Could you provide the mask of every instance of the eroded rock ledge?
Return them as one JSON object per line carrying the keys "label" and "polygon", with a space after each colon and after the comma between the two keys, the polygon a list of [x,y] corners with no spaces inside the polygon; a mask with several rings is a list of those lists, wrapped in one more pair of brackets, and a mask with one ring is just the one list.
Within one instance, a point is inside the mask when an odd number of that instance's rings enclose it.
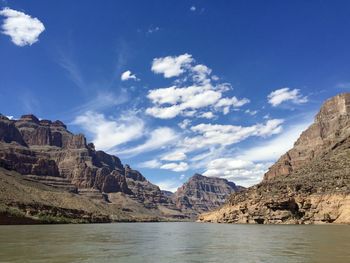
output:
{"label": "eroded rock ledge", "polygon": [[350,93],[338,95],[326,101],[317,115],[313,124],[305,131],[301,135],[292,149],[282,156],[269,170],[260,184],[249,188],[243,192],[232,194],[227,204],[215,211],[200,215],[198,220],[202,222],[271,224],[293,224],[350,223]]}

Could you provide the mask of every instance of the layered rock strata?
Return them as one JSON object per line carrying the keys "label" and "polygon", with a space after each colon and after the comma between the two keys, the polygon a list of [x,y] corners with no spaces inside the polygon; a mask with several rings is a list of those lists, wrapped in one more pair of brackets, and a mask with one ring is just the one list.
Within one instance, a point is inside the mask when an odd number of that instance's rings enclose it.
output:
{"label": "layered rock strata", "polygon": [[272,223],[283,224],[346,223],[350,224],[350,93],[335,96],[324,103],[311,126],[300,135],[293,148],[281,157],[269,170],[260,184],[249,188],[245,191],[231,195],[229,203],[214,212],[203,214],[199,217],[199,221],[208,222],[239,223],[252,223],[265,224]]}

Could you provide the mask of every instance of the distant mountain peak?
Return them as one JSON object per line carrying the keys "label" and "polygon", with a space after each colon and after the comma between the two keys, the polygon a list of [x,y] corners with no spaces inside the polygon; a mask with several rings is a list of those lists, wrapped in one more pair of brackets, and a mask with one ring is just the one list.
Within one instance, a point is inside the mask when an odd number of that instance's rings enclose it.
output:
{"label": "distant mountain peak", "polygon": [[214,177],[209,177],[196,173],[176,191],[172,197],[177,207],[185,211],[187,210],[191,213],[197,214],[202,212],[209,211],[218,207],[225,203],[230,194],[241,190],[242,188],[236,186],[233,182],[229,182],[225,179]]}

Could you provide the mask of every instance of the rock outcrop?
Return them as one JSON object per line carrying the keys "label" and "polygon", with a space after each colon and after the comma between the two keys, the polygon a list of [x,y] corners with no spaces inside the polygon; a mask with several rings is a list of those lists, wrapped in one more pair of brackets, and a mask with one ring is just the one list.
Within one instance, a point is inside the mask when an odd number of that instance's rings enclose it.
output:
{"label": "rock outcrop", "polygon": [[292,149],[282,156],[269,170],[260,184],[249,188],[245,191],[231,195],[228,203],[216,211],[200,215],[199,221],[208,222],[239,223],[251,223],[266,224],[270,223],[283,224],[344,223],[350,223],[350,93],[338,95],[326,101],[317,115],[313,124],[305,131],[301,135]]}
{"label": "rock outcrop", "polygon": [[269,170],[264,176],[264,180],[268,180],[277,176],[287,176],[310,161],[316,159],[330,151],[331,147],[350,136],[350,93],[345,94],[341,94],[326,101],[315,118],[314,122],[308,129],[304,131],[294,145],[294,147],[281,157]]}
{"label": "rock outcrop", "polygon": [[127,165],[123,165],[118,157],[110,155],[102,151],[96,151],[92,143],[87,143],[85,137],[81,134],[74,134],[68,131],[66,126],[60,121],[40,120],[33,115],[24,115],[18,120],[11,120],[1,114],[0,119],[0,167],[16,172],[44,184],[54,187],[61,187],[75,194],[83,193],[86,197],[90,191],[93,197],[100,193],[101,201],[110,202],[109,198],[115,200],[115,194],[120,193],[125,197],[137,202],[147,209],[153,209],[157,215],[166,217],[168,215],[159,210],[165,207],[171,217],[182,218],[183,214],[177,209],[170,198],[163,194],[159,187],[151,183],[137,171]]}
{"label": "rock outcrop", "polygon": [[195,174],[182,186],[172,195],[172,198],[178,208],[184,212],[194,216],[204,212],[210,211],[219,207],[225,203],[230,195],[235,192],[240,191],[243,187],[237,186],[232,182],[227,181],[229,180],[219,178],[211,177],[207,177],[199,174]]}

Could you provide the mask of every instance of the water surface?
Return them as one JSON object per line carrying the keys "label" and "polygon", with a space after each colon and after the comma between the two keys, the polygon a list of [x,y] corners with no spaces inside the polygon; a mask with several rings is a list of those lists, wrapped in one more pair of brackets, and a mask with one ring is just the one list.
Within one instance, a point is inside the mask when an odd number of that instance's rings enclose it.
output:
{"label": "water surface", "polygon": [[350,226],[332,225],[325,226],[285,225],[236,225],[189,223],[119,223],[117,224],[63,225],[0,226],[0,262],[40,262],[44,263],[83,262],[99,263],[112,262],[150,262],[154,263],[169,262],[263,262],[275,263],[288,262],[350,263]]}

